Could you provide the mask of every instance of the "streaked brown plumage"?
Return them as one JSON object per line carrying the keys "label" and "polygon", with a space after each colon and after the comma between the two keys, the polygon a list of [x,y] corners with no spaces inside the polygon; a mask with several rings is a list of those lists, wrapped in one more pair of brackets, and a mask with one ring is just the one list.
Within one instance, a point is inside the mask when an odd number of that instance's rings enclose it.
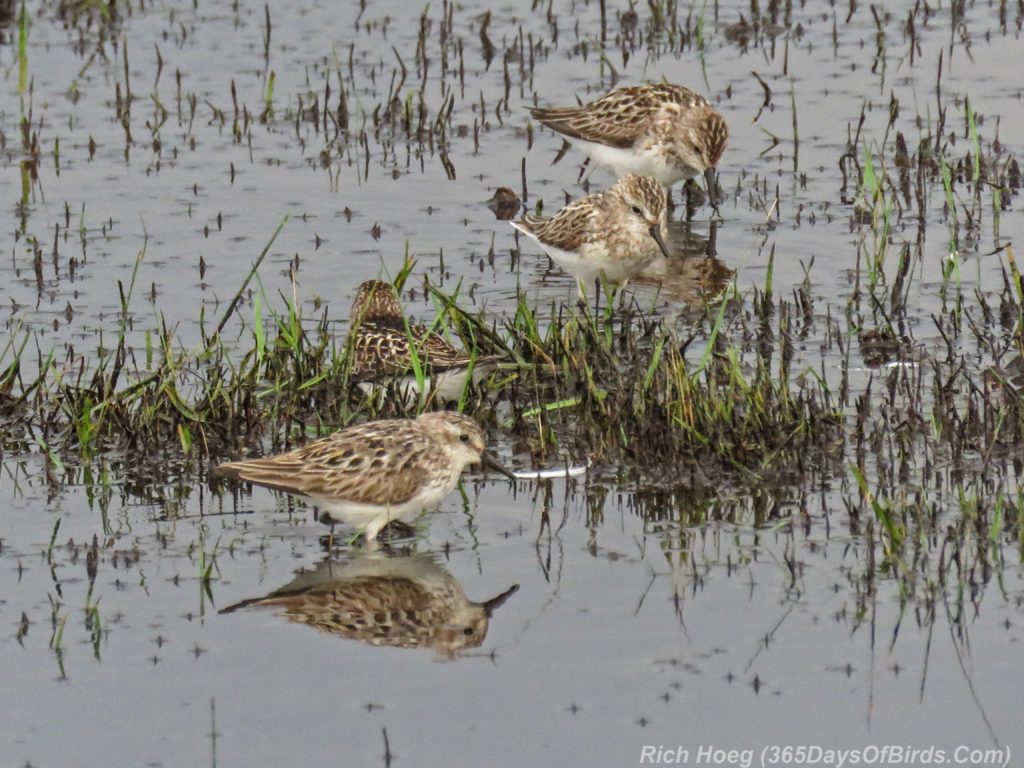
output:
{"label": "streaked brown plumage", "polygon": [[510,223],[518,230],[537,242],[556,263],[576,278],[581,287],[601,275],[610,282],[623,284],[661,255],[668,256],[667,235],[667,200],[664,188],[652,178],[628,175],[608,189],[569,203],[551,218],[528,215],[521,221]]}
{"label": "streaked brown plumage", "polygon": [[482,462],[511,477],[510,473],[484,452],[484,432],[474,420],[461,414],[442,411],[425,413],[414,419],[381,420],[348,427],[289,452],[275,456],[221,464],[212,470],[211,476],[245,481],[306,498],[319,507],[332,520],[352,523],[365,528],[366,538],[372,541],[390,520],[407,521],[442,500],[454,488],[466,464]]}
{"label": "streaked brown plumage", "polygon": [[376,551],[350,561],[325,560],[309,571],[302,571],[287,585],[263,597],[245,600],[222,609],[221,615],[250,607],[277,607],[289,621],[310,626],[322,632],[372,645],[405,648],[432,648],[445,658],[453,658],[457,651],[481,645],[486,636],[491,616],[518,588],[517,584],[488,601],[478,603],[467,599],[460,583],[427,554],[399,555]]}
{"label": "streaked brown plumage", "polygon": [[652,176],[666,186],[711,171],[718,165],[728,141],[728,127],[722,115],[713,108],[704,97],[683,86],[660,83],[618,88],[589,103],[573,107],[530,109],[531,115],[541,123],[574,141],[599,164],[612,168],[620,177],[630,173]]}
{"label": "streaked brown plumage", "polygon": [[424,374],[432,379],[430,390],[443,400],[456,400],[461,395],[472,365],[474,382],[479,382],[495,369],[499,361],[498,356],[472,356],[455,348],[438,333],[429,331],[425,326],[409,323],[404,317],[393,286],[381,280],[371,280],[360,284],[350,314],[349,340],[352,356],[351,377],[367,391],[393,383],[405,397],[414,401],[419,394],[415,389],[413,352],[423,367]]}

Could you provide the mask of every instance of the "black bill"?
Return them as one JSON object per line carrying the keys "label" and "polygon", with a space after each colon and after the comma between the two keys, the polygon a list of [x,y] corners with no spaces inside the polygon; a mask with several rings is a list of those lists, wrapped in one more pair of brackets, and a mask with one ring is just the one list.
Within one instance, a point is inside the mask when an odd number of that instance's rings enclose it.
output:
{"label": "black bill", "polygon": [[506,468],[495,458],[486,451],[481,454],[481,464],[486,467],[491,469],[514,481],[517,479],[513,473]]}
{"label": "black bill", "polygon": [[649,232],[653,239],[656,241],[665,257],[670,258],[670,251],[661,233],[660,226],[658,223],[649,227]]}
{"label": "black bill", "polygon": [[504,592],[489,600],[482,604],[485,614],[488,618],[492,616],[494,611],[507,601],[507,599],[519,590],[519,584],[515,584]]}
{"label": "black bill", "polygon": [[705,170],[704,175],[709,202],[717,213],[720,201],[718,193],[717,171],[713,168],[709,168]]}

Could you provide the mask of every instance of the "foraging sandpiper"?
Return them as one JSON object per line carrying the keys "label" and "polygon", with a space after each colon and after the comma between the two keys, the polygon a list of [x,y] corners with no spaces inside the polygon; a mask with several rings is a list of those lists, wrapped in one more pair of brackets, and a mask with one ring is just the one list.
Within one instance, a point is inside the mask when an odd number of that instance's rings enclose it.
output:
{"label": "foraging sandpiper", "polygon": [[591,102],[575,107],[553,108],[530,108],[531,115],[541,123],[571,140],[599,164],[610,168],[620,177],[632,173],[653,177],[667,187],[704,173],[712,203],[716,201],[714,170],[720,161],[728,140],[728,128],[722,115],[712,107],[704,97],[683,86],[660,83],[618,88]]}
{"label": "foraging sandpiper", "polygon": [[550,218],[527,215],[523,220],[509,222],[518,230],[539,244],[556,263],[576,279],[582,296],[584,285],[601,276],[610,283],[624,283],[641,271],[660,255],[669,256],[670,252],[665,240],[667,233],[667,205],[665,189],[651,177],[628,175],[608,189],[572,202]]}
{"label": "foraging sandpiper", "polygon": [[482,463],[513,479],[513,475],[486,452],[484,432],[474,420],[457,412],[425,412],[415,419],[381,420],[348,427],[286,453],[271,457],[224,463],[212,469],[211,476],[243,481],[296,495],[316,505],[330,522],[349,522],[363,529],[367,541],[373,541],[388,522],[413,520],[420,512],[439,502],[453,490],[467,464]]}
{"label": "foraging sandpiper", "polygon": [[[477,385],[496,368],[500,358],[493,355],[472,355],[456,349],[439,334],[419,325],[410,323],[404,316],[393,285],[380,280],[369,280],[360,285],[350,313],[349,343],[352,357],[351,377],[367,395],[392,386],[409,405],[433,393],[441,401],[457,401],[462,394],[469,378]],[[423,377],[422,393],[414,372],[417,362],[420,366]]]}

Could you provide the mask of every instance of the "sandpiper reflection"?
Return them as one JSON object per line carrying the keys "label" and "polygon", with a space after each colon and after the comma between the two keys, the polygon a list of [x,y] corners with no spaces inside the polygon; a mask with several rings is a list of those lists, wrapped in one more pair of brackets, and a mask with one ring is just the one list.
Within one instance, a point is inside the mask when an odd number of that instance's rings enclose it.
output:
{"label": "sandpiper reflection", "polygon": [[348,562],[327,558],[311,570],[301,570],[291,582],[263,597],[247,599],[220,610],[224,614],[251,607],[274,607],[290,621],[308,625],[321,631],[373,645],[406,648],[431,648],[444,658],[453,658],[459,651],[480,646],[486,636],[490,617],[519,588],[516,584],[490,600],[479,602],[469,601],[458,581],[427,554],[402,555],[376,550]]}
{"label": "sandpiper reflection", "polygon": [[658,286],[661,294],[666,298],[690,308],[697,309],[721,300],[736,271],[714,257],[683,257],[663,260],[649,267],[634,279],[636,283]]}
{"label": "sandpiper reflection", "polygon": [[633,279],[635,283],[658,286],[660,294],[670,301],[698,311],[721,300],[737,271],[715,257],[717,253],[717,227],[713,222],[706,235],[686,224],[674,222],[669,226],[669,243],[674,258],[658,260],[652,263]]}

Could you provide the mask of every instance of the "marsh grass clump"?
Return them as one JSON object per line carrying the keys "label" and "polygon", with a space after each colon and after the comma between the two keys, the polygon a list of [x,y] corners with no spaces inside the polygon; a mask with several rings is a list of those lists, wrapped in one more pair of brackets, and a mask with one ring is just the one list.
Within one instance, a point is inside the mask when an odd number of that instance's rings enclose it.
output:
{"label": "marsh grass clump", "polygon": [[[650,309],[642,309],[628,292],[608,293],[594,309],[571,306],[531,307],[521,295],[514,316],[500,323],[491,316],[464,312],[458,286],[451,296],[427,285],[437,310],[436,329],[451,325],[467,351],[478,356],[500,354],[505,361],[483,388],[466,390],[458,405],[495,425],[497,409],[511,416],[501,422],[529,447],[529,460],[541,466],[560,453],[595,462],[641,468],[652,463],[664,467],[695,460],[757,472],[800,466],[810,447],[824,450],[835,440],[838,417],[830,410],[828,393],[813,376],[791,383],[787,366],[774,375],[763,344],[742,351],[726,339],[724,310],[686,321],[688,337],[681,340],[676,324]],[[180,347],[167,327],[148,335],[145,350],[127,349],[122,335],[117,344],[90,357],[70,352],[60,360],[53,353],[36,364],[39,375],[25,382],[21,373],[27,338],[8,344],[1,376],[5,418],[1,427],[8,439],[28,431],[56,457],[78,454],[87,460],[113,448],[137,454],[219,457],[243,444],[253,451],[284,449],[355,420],[409,414],[401,399],[365,399],[350,384],[350,349],[337,341],[327,308],[310,322],[291,299],[282,312],[268,311],[264,299],[253,300],[253,321],[234,339],[225,337],[223,320],[197,350]],[[710,328],[705,354],[695,363],[689,348]],[[785,340],[787,334],[777,327],[772,336]]]}
{"label": "marsh grass clump", "polygon": [[[270,425],[306,424],[316,412],[326,419],[337,415],[345,398],[345,357],[334,349],[325,318],[308,330],[293,311],[272,318],[272,330],[263,344],[252,339],[252,348],[243,349],[220,336],[209,340],[201,349],[180,348],[166,326],[149,336],[145,350],[129,349],[121,345],[85,356],[70,349],[62,360],[52,353],[33,366],[40,372],[31,382],[21,379],[23,344],[6,365],[4,379],[7,395],[3,430],[29,429],[49,445],[91,456],[111,448],[157,453],[176,443],[183,453],[209,453],[241,439],[262,438]],[[281,439],[292,439],[286,429]]]}
{"label": "marsh grass clump", "polygon": [[[534,463],[544,465],[561,452],[582,460],[630,466],[639,475],[655,474],[668,484],[683,464],[695,460],[714,465],[717,471],[779,472],[799,469],[809,449],[830,450],[839,433],[840,419],[831,406],[827,388],[812,376],[793,384],[786,366],[775,375],[764,347],[745,350],[729,342],[723,328],[724,304],[697,320],[683,321],[685,337],[675,323],[650,309],[643,310],[627,292],[610,295],[603,308],[552,307],[546,316],[520,298],[515,315],[506,325],[510,356],[520,360],[525,370],[509,387],[512,429],[529,445]],[[707,346],[702,357],[695,362],[690,347],[703,335]]]}

